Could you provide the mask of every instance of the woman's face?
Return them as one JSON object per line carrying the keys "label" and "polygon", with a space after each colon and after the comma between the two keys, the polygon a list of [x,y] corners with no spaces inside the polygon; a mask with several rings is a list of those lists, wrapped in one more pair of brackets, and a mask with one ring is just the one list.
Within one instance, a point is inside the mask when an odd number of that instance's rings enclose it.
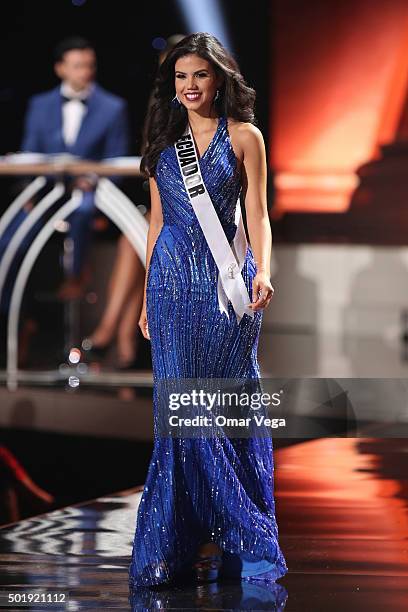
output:
{"label": "woman's face", "polygon": [[189,54],[178,59],[175,64],[175,84],[176,94],[181,103],[189,110],[199,111],[208,110],[213,102],[219,83],[216,73],[211,63],[195,54]]}

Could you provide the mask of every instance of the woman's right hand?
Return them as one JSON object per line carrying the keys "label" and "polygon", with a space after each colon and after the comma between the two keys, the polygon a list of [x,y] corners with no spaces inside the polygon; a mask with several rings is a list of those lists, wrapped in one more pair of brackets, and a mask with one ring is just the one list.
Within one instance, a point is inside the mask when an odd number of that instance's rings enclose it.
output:
{"label": "woman's right hand", "polygon": [[148,340],[150,340],[150,336],[149,334],[147,316],[146,305],[146,301],[144,300],[143,302],[141,314],[138,323],[144,337]]}

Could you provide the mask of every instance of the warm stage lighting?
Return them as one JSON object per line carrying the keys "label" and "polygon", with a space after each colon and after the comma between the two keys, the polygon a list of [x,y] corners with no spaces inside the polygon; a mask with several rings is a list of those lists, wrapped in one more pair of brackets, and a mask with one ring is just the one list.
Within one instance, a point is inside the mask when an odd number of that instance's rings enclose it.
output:
{"label": "warm stage lighting", "polygon": [[[358,168],[380,157],[380,146],[394,141],[407,96],[408,66],[408,3],[402,0],[381,3],[376,11],[369,0],[353,3],[349,11],[339,11],[335,19],[331,19],[331,9],[328,2],[307,3],[297,0],[288,3],[283,0],[275,3],[273,29],[270,39],[271,70],[270,89],[270,164],[276,178],[276,205],[282,211],[300,211],[343,212],[348,210],[358,179]],[[292,18],[299,13],[303,19]]]}
{"label": "warm stage lighting", "polygon": [[276,174],[275,179],[276,194],[275,203],[275,209],[283,211],[294,211],[305,210],[317,212],[322,211],[334,212],[347,211],[351,195],[359,184],[358,176],[352,173],[310,173],[298,171],[300,172],[281,172]]}

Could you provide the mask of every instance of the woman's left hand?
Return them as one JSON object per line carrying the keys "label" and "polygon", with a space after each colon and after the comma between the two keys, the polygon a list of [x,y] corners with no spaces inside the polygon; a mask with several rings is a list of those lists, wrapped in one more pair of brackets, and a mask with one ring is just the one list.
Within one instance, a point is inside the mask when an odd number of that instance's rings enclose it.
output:
{"label": "woman's left hand", "polygon": [[258,272],[254,278],[252,284],[252,302],[249,306],[253,311],[257,311],[266,308],[269,304],[272,298],[274,293],[274,289],[270,281],[270,279],[265,272]]}

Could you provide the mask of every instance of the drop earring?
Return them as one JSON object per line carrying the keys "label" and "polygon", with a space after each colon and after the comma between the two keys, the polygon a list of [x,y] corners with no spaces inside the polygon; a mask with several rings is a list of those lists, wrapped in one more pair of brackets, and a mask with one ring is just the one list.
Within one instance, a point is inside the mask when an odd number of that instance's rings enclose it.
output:
{"label": "drop earring", "polygon": [[218,100],[220,96],[220,93],[218,89],[217,88],[216,94],[214,98],[214,102]]}
{"label": "drop earring", "polygon": [[173,98],[171,102],[172,106],[175,108],[179,108],[181,107],[181,103],[176,94]]}

